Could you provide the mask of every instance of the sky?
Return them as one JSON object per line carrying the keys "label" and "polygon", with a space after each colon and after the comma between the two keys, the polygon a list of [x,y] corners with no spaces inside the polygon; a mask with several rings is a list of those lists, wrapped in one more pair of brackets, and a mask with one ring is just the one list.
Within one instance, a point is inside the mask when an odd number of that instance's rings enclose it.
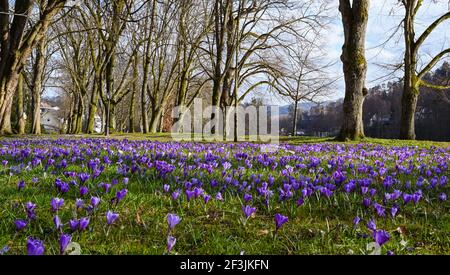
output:
{"label": "sky", "polygon": [[[394,73],[382,65],[391,64],[397,64],[402,62],[404,49],[403,33],[401,27],[394,36],[392,36],[404,15],[404,7],[398,3],[398,0],[372,0],[370,4],[369,18],[366,43],[366,56],[368,63],[367,87],[369,88],[385,82],[394,80],[402,77],[403,72]],[[340,60],[344,38],[343,29],[340,14],[338,10],[338,0],[332,0],[332,6],[329,14],[332,19],[324,33],[326,58],[332,60]],[[440,25],[430,36],[424,44],[419,53],[421,57],[420,64],[426,64],[432,57],[438,53],[444,48],[450,47],[450,19],[448,21]],[[450,1],[446,0],[437,1],[429,0],[425,0],[417,16],[415,24],[416,30],[416,37],[418,37],[428,25],[448,11],[450,10]],[[336,99],[343,98],[345,86],[342,78],[335,87],[336,91],[331,99]],[[330,74],[335,74],[342,77],[342,63],[338,61],[335,66],[330,70]],[[450,60],[448,56],[446,60]]]}

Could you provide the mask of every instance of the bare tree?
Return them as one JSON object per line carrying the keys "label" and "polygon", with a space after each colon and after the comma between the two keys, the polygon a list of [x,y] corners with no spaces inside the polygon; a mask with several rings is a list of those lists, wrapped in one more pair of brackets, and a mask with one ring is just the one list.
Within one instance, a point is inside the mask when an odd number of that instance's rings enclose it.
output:
{"label": "bare tree", "polygon": [[368,91],[365,85],[367,70],[367,62],[365,56],[365,43],[369,12],[369,0],[352,0],[339,0],[339,9],[342,15],[342,19],[344,30],[345,41],[341,58],[343,65],[345,80],[344,116],[343,123],[338,139],[343,140],[355,140],[364,137],[363,112],[363,104]]}
{"label": "bare tree", "polygon": [[27,28],[27,24],[33,5],[34,1],[28,0],[16,0],[14,11],[9,10],[9,0],[0,0],[0,30],[1,36],[0,49],[0,133],[12,133],[10,117],[11,113],[12,99],[17,89],[19,76],[34,46],[42,39],[55,15],[63,8],[67,0],[50,0],[40,3],[43,6],[41,19],[32,24]]}
{"label": "bare tree", "polygon": [[428,26],[422,34],[416,40],[415,33],[415,17],[423,4],[424,0],[402,0],[401,2],[405,8],[405,17],[403,21],[405,44],[406,49],[405,54],[404,66],[405,70],[403,95],[402,100],[402,111],[400,131],[400,139],[416,139],[415,126],[415,115],[420,92],[420,87],[423,86],[436,89],[448,89],[448,86],[433,85],[427,82],[424,78],[439,61],[443,59],[446,55],[450,54],[450,48],[445,48],[438,53],[422,68],[418,65],[418,60],[420,48],[427,39],[439,25],[450,18],[450,12],[445,13]]}
{"label": "bare tree", "polygon": [[[291,100],[294,104],[294,114],[292,123],[292,135],[297,136],[297,125],[299,110],[299,103],[303,101],[310,102],[317,102],[331,94],[330,88],[336,81],[336,79],[332,79],[325,70],[335,64],[333,63],[324,63],[323,54],[320,50],[321,46],[316,44],[316,37],[310,41],[299,41],[294,45],[285,48],[278,58],[281,64],[275,76],[271,82],[275,82],[273,86],[280,95]],[[287,56],[290,58],[285,58]]]}

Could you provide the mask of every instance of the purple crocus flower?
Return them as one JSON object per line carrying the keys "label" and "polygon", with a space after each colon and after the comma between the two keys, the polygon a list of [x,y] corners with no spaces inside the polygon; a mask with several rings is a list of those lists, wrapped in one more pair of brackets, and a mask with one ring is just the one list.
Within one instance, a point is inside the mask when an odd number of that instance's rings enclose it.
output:
{"label": "purple crocus flower", "polygon": [[256,207],[252,207],[247,205],[246,206],[242,206],[242,210],[244,214],[247,219],[254,213],[256,212]]}
{"label": "purple crocus flower", "polygon": [[53,198],[51,201],[51,208],[52,212],[55,212],[61,209],[64,204],[64,199],[60,198]]}
{"label": "purple crocus flower", "polygon": [[408,194],[403,194],[403,200],[405,205],[409,203],[408,202],[412,200],[412,195]]}
{"label": "purple crocus flower", "polygon": [[124,177],[123,180],[123,184],[127,185],[129,181],[129,178],[128,177]]}
{"label": "purple crocus flower", "polygon": [[176,201],[179,197],[181,192],[179,191],[181,190],[176,190],[178,191],[174,191],[171,196],[174,201]]}
{"label": "purple crocus flower", "polygon": [[166,184],[163,186],[163,189],[166,194],[167,193],[170,191],[170,185]]}
{"label": "purple crocus flower", "polygon": [[304,203],[304,199],[303,198],[299,198],[297,202],[297,207],[299,207],[303,205]]}
{"label": "purple crocus flower", "polygon": [[106,215],[107,223],[109,225],[111,225],[118,219],[119,215],[118,213],[115,213],[111,211],[108,211]]}
{"label": "purple crocus flower", "polygon": [[54,215],[53,221],[55,226],[57,230],[59,230],[63,227],[62,226],[61,220],[58,215],[56,215],[55,217]]}
{"label": "purple crocus flower", "polygon": [[346,193],[350,193],[354,190],[355,186],[354,182],[350,182],[350,183],[344,185],[344,189]]}
{"label": "purple crocus flower", "polygon": [[96,208],[100,202],[101,199],[97,197],[91,197],[91,204],[93,208]]}
{"label": "purple crocus flower", "polygon": [[59,239],[60,250],[60,254],[63,255],[68,245],[71,241],[72,237],[70,234],[62,234]]}
{"label": "purple crocus flower", "polygon": [[203,194],[203,199],[206,205],[210,200],[211,198],[211,196],[207,194]]}
{"label": "purple crocus flower", "polygon": [[398,206],[394,205],[391,209],[391,214],[393,218],[395,218],[398,212],[399,208]]}
{"label": "purple crocus flower", "polygon": [[10,249],[11,248],[7,245],[5,246],[1,249],[0,250],[0,255],[5,255]]}
{"label": "purple crocus flower", "polygon": [[218,181],[214,179],[213,180],[212,179],[210,183],[211,187],[215,188],[216,186],[217,188],[218,182]]}
{"label": "purple crocus flower", "polygon": [[30,255],[34,255],[38,256],[39,255],[43,255],[45,250],[45,246],[43,244],[40,240],[29,237],[27,240],[27,254]]}
{"label": "purple crocus flower", "polygon": [[302,196],[305,197],[310,197],[308,196],[312,195],[313,191],[311,188],[305,188],[303,189],[302,190]]}
{"label": "purple crocus flower", "polygon": [[82,231],[86,229],[89,224],[90,220],[89,218],[85,217],[84,217],[80,219],[79,222],[79,230]]}
{"label": "purple crocus flower", "polygon": [[329,198],[333,195],[333,191],[325,187],[326,188],[321,188],[320,192],[321,192],[322,195],[328,198]]}
{"label": "purple crocus flower", "polygon": [[376,202],[373,206],[376,210],[379,217],[384,217],[385,213],[385,208],[379,204],[377,203]]}
{"label": "purple crocus flower", "polygon": [[216,200],[221,201],[223,200],[222,194],[219,192],[218,192],[215,197]]}
{"label": "purple crocus flower", "polygon": [[369,188],[365,186],[361,186],[361,190],[362,194],[366,194],[369,190]]}
{"label": "purple crocus flower", "polygon": [[99,184],[99,186],[101,189],[102,187],[105,193],[109,193],[109,192],[111,188],[111,184],[103,183]]}
{"label": "purple crocus flower", "polygon": [[169,235],[167,239],[167,249],[169,253],[171,252],[176,243],[176,238],[172,236]]}
{"label": "purple crocus flower", "polygon": [[229,170],[232,166],[233,165],[229,162],[225,162],[222,164],[223,168],[224,171]]}
{"label": "purple crocus flower", "polygon": [[116,193],[116,198],[115,196],[116,202],[117,203],[118,203],[122,200],[124,199],[128,192],[128,190],[127,189],[123,189],[121,190]]}
{"label": "purple crocus flower", "polygon": [[353,223],[355,227],[359,224],[360,220],[361,220],[359,216],[356,216],[353,221]]}
{"label": "purple crocus flower", "polygon": [[79,225],[79,221],[77,220],[71,220],[73,219],[69,220],[69,226],[72,231],[76,231],[78,229]]}
{"label": "purple crocus flower", "polygon": [[367,225],[367,228],[372,231],[375,231],[376,229],[376,224],[374,220],[372,219],[370,219]]}
{"label": "purple crocus flower", "polygon": [[447,201],[447,197],[446,193],[441,193],[439,196],[439,200],[442,202]]}
{"label": "purple crocus flower", "polygon": [[22,180],[18,182],[17,187],[19,191],[25,188],[25,181]]}
{"label": "purple crocus flower", "polygon": [[76,201],[76,206],[77,210],[83,207],[84,203],[85,202],[81,199],[77,198]]}
{"label": "purple crocus flower", "polygon": [[88,187],[84,186],[80,186],[79,190],[81,198],[82,197],[84,197],[89,191]]}
{"label": "purple crocus flower", "polygon": [[338,170],[333,173],[333,177],[336,185],[339,185],[345,181],[346,177],[341,171]]}
{"label": "purple crocus flower", "polygon": [[27,225],[27,221],[23,220],[17,220],[13,223],[15,223],[16,231],[20,231],[26,227]]}
{"label": "purple crocus flower", "polygon": [[415,192],[412,196],[412,199],[415,205],[416,204],[420,201],[420,200],[422,197],[422,193],[421,191],[417,191],[419,192]]}
{"label": "purple crocus flower", "polygon": [[275,214],[274,218],[276,226],[276,231],[278,231],[282,226],[284,224],[289,221],[288,217],[282,215],[278,213],[276,214]]}
{"label": "purple crocus flower", "polygon": [[173,230],[177,224],[181,221],[181,219],[178,215],[174,214],[168,214],[167,219],[168,225],[170,230]]}
{"label": "purple crocus flower", "polygon": [[381,246],[388,241],[389,241],[390,237],[389,233],[383,230],[375,230],[373,234],[373,237],[376,243]]}
{"label": "purple crocus flower", "polygon": [[185,192],[188,203],[195,194],[195,192],[190,190],[186,190]]}
{"label": "purple crocus flower", "polygon": [[387,254],[387,256],[391,256],[395,255],[393,251],[388,251]]}
{"label": "purple crocus flower", "polygon": [[70,188],[68,184],[64,182],[61,182],[58,186],[57,184],[57,188],[60,193],[64,194],[69,192]]}
{"label": "purple crocus flower", "polygon": [[371,200],[368,198],[364,198],[363,200],[363,204],[367,209],[371,204],[372,203]]}
{"label": "purple crocus flower", "polygon": [[245,193],[243,198],[246,203],[250,202],[252,199],[252,195],[247,193]]}
{"label": "purple crocus flower", "polygon": [[90,175],[86,173],[82,173],[78,174],[78,176],[81,182],[84,183],[90,178]]}
{"label": "purple crocus flower", "polygon": [[36,204],[35,204],[31,202],[27,202],[25,205],[26,210],[27,212],[30,211],[34,211],[36,207]]}

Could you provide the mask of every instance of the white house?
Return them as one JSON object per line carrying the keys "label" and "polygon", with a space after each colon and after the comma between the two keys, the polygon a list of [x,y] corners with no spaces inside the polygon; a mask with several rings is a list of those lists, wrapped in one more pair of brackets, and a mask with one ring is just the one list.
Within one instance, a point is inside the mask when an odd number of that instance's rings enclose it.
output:
{"label": "white house", "polygon": [[[41,102],[41,124],[44,129],[46,133],[60,133],[64,128],[67,124],[64,117],[61,117],[60,108],[52,106],[46,102]],[[102,132],[102,120],[99,115],[95,115],[94,122],[94,130],[97,134]]]}
{"label": "white house", "polygon": [[64,124],[64,118],[59,117],[59,112],[60,108],[58,107],[54,107],[49,104],[45,102],[41,102],[41,124],[45,131],[45,132],[52,133],[59,133],[62,128],[63,128]]}

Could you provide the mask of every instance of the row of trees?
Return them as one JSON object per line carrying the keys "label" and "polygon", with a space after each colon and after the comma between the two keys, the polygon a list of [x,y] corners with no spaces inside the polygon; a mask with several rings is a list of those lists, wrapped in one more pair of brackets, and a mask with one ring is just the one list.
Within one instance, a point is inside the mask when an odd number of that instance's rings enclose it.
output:
{"label": "row of trees", "polygon": [[[353,139],[358,139],[364,136],[363,113],[363,106],[364,100],[368,93],[365,83],[367,68],[367,64],[365,56],[365,47],[366,33],[369,14],[369,0],[339,0],[339,9],[342,15],[345,37],[345,42],[341,59],[343,63],[346,88],[344,103],[344,112],[343,125],[339,136],[340,140]],[[420,66],[418,61],[421,48],[427,39],[439,25],[450,18],[450,12],[445,13],[424,29],[420,36],[416,38],[415,25],[415,19],[424,2],[423,0],[400,0],[399,3],[405,8],[405,15],[402,21],[404,36],[405,51],[403,68],[405,73],[404,77],[403,94],[401,102],[401,118],[400,139],[415,139],[415,117],[421,85],[439,90],[444,90],[450,87],[445,85],[433,85],[424,78],[437,63],[450,53],[450,48],[444,48],[434,56],[424,65]]]}
{"label": "row of trees", "polygon": [[[152,133],[170,128],[173,123],[170,118],[173,105],[191,107],[195,97],[202,97],[223,110],[241,103],[247,95],[259,89],[273,88],[285,94],[299,92],[304,80],[315,84],[316,90],[303,97],[310,99],[326,86],[323,72],[296,75],[298,67],[287,65],[302,61],[303,54],[307,49],[318,48],[317,38],[327,19],[324,15],[328,1],[260,0],[147,0],[24,1],[17,0],[14,8],[8,6],[2,7],[4,27],[14,33],[20,24],[23,33],[9,35],[9,41],[16,41],[9,47],[2,46],[2,53],[14,53],[20,65],[16,67],[5,66],[15,72],[3,75],[9,79],[2,86],[1,111],[2,133],[25,132],[40,134],[40,113],[41,96],[44,90],[57,94],[61,97],[67,122],[67,134],[94,133],[95,116],[101,115],[105,134],[117,131]],[[13,127],[11,127],[11,109],[20,111],[13,115]],[[24,113],[31,117],[27,125]],[[16,50],[23,47],[23,52]]]}
{"label": "row of trees", "polygon": [[[49,0],[44,3],[30,0],[21,0],[15,1],[14,8],[10,7],[10,1],[6,0],[1,0],[0,3],[0,100],[0,133],[12,133],[11,119],[11,115],[13,99],[16,94],[23,95],[21,88],[23,88],[21,77],[24,67],[27,63],[32,52],[40,42],[46,34],[50,25],[63,8],[67,1],[63,0]],[[19,114],[19,132],[23,132],[24,118],[23,114]],[[32,15],[32,11],[36,11],[35,4],[38,4],[38,14]],[[32,22],[28,19],[35,16],[36,21]],[[33,89],[37,89],[36,83],[33,83]],[[23,112],[23,108],[19,108],[19,111]],[[38,103],[37,100],[32,103]],[[36,67],[41,67],[37,64]]]}

